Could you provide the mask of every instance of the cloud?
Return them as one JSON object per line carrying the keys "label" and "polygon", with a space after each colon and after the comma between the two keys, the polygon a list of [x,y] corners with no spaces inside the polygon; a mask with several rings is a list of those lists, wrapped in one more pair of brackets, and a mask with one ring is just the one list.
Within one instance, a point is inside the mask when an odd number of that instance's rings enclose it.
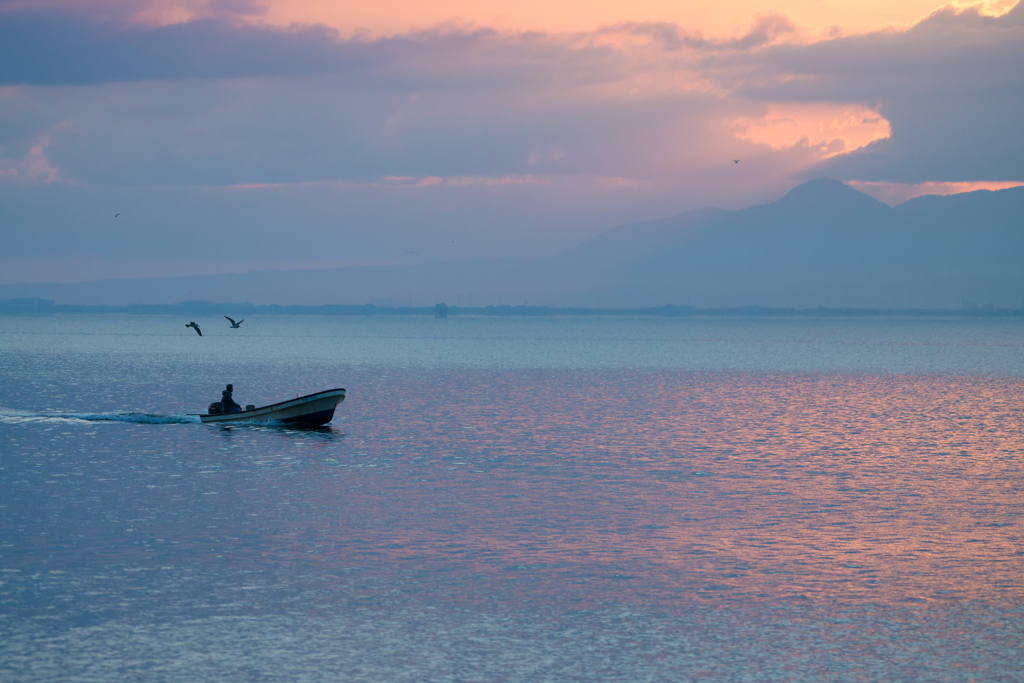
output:
{"label": "cloud", "polygon": [[[326,27],[273,28],[242,20],[259,5],[180,4],[199,18],[176,24],[84,19],[72,13],[16,11],[0,2],[0,141],[0,193],[17,204],[20,217],[4,247],[34,260],[61,246],[98,256],[116,252],[141,263],[155,254],[197,263],[204,255],[169,234],[223,250],[225,260],[265,267],[275,258],[299,264],[310,244],[319,245],[316,263],[384,262],[423,248],[392,249],[396,243],[459,244],[458,256],[547,253],[622,222],[657,218],[708,205],[738,208],[775,199],[804,177],[825,175],[857,181],[888,197],[956,183],[1024,180],[1019,115],[1024,103],[1021,8],[997,19],[969,10],[939,12],[912,29],[810,42],[784,18],[766,15],[736,39],[713,40],[666,23],[624,24],[573,34],[513,33],[453,24],[381,39],[344,38]],[[145,229],[113,234],[108,218],[125,205],[148,216]],[[271,246],[286,225],[297,247]],[[93,215],[91,232],[78,229],[77,213]]]}
{"label": "cloud", "polygon": [[0,94],[0,101],[17,104],[0,110],[0,131],[21,129],[21,140],[40,133],[27,122],[41,126],[74,116],[76,131],[49,155],[71,176],[93,184],[134,185],[157,184],[222,185],[307,182],[328,179],[371,181],[385,176],[498,177],[546,173],[642,179],[676,174],[724,153],[716,148],[735,140],[729,131],[706,131],[707,111],[721,115],[722,99],[702,90],[647,88],[645,67],[632,67],[623,55],[607,47],[572,48],[549,38],[500,36],[489,32],[437,32],[388,41],[382,48],[392,56],[355,72],[227,79],[164,79],[58,87],[16,86]]}
{"label": "cloud", "polygon": [[[378,40],[344,39],[323,26],[288,29],[235,24],[224,18],[199,19],[167,27],[85,22],[75,15],[14,13],[5,14],[0,42],[0,81],[16,84],[11,91],[40,126],[74,115],[76,132],[49,155],[69,175],[90,183],[113,185],[229,185],[315,182],[326,179],[371,182],[386,176],[490,178],[557,175],[614,178],[619,185],[680,181],[719,163],[747,144],[726,130],[708,130],[707,121],[749,114],[743,102],[732,101],[703,63],[707,55],[755,51],[792,31],[780,17],[764,17],[737,40],[711,41],[664,26],[624,25],[586,34],[503,33],[450,25]],[[0,111],[0,136],[12,121],[10,113]],[[41,130],[23,131],[21,141]]]}
{"label": "cloud", "polygon": [[322,27],[308,27],[290,31],[259,26],[235,26],[223,19],[202,19],[174,25],[154,27],[85,21],[73,16],[32,13],[7,13],[0,22],[0,85],[80,85],[128,81],[201,78],[240,78],[257,76],[306,74],[366,68],[366,60],[373,58],[357,43],[340,45],[335,31]]}
{"label": "cloud", "polygon": [[684,49],[698,50],[703,52],[744,51],[762,47],[789,38],[797,37],[797,28],[786,17],[776,13],[769,13],[756,17],[753,25],[746,34],[736,38],[718,39],[707,38],[699,31],[686,30],[676,24],[668,22],[624,22],[599,29],[591,34],[595,40],[605,43],[617,36],[640,36],[657,40],[665,50],[672,52]]}
{"label": "cloud", "polygon": [[889,138],[891,126],[878,112],[862,105],[825,102],[769,104],[766,113],[759,117],[742,117],[725,122],[725,126],[733,130],[737,137],[778,150],[804,145],[812,149],[819,158],[824,159],[851,152],[864,147],[873,142]]}
{"label": "cloud", "polygon": [[152,27],[178,24],[201,19],[225,19],[239,24],[256,19],[265,15],[270,0],[0,0],[0,14],[30,13],[37,15],[58,15],[75,18],[84,22],[104,22],[124,25],[135,24]]}
{"label": "cloud", "polygon": [[[1024,94],[1024,76],[1011,65],[1024,62],[1021,6],[1001,17],[984,16],[975,9],[940,11],[912,29],[798,44],[798,30],[781,15],[765,15],[736,39],[711,40],[667,23],[621,24],[581,34],[505,33],[454,24],[378,40],[344,39],[327,27],[276,28],[236,22],[237,16],[260,11],[258,5],[225,6],[200,2],[187,4],[198,19],[167,26],[91,22],[70,14],[7,11],[0,28],[0,82],[16,83],[19,96],[36,103],[38,128],[22,132],[21,143],[73,114],[77,122],[75,136],[50,149],[48,157],[69,174],[91,183],[233,185],[314,182],[327,178],[369,183],[385,176],[498,178],[551,173],[673,183],[740,155],[751,169],[755,158],[776,155],[775,168],[805,176],[827,175],[873,182],[1000,180],[1021,176],[1024,157],[1017,117]],[[10,115],[0,111],[0,140],[9,136]]]}
{"label": "cloud", "polygon": [[98,20],[68,11],[3,10],[0,2],[0,85],[83,85],[151,80],[214,79],[347,73],[354,81],[384,80],[384,87],[400,87],[413,81],[445,87],[486,83],[492,86],[524,80],[541,81],[603,82],[628,75],[628,71],[664,67],[702,71],[698,60],[709,54],[751,52],[798,36],[798,31],[785,17],[775,14],[759,15],[744,36],[715,40],[666,22],[622,23],[583,33],[501,32],[492,29],[449,23],[396,36],[368,40],[359,35],[344,38],[334,29],[321,25],[272,26],[239,20],[250,3],[237,12],[211,12],[212,2],[181,3],[162,8],[188,7],[188,20],[168,24],[148,25],[134,21]]}
{"label": "cloud", "polygon": [[467,176],[442,177],[430,176],[416,178],[409,176],[385,176],[378,181],[363,182],[343,181],[330,181],[287,183],[252,183],[227,186],[234,189],[258,189],[294,187],[300,186],[305,187],[362,188],[403,187],[422,188],[439,186],[454,187],[515,185],[550,185],[552,180],[539,178],[531,175],[508,175],[499,177]]}
{"label": "cloud", "polygon": [[[65,121],[54,126],[32,139],[27,151],[21,158],[6,158],[0,155],[0,178],[43,183],[66,182],[74,184],[74,180],[65,177],[59,168],[54,165],[47,156],[45,150],[52,143],[54,135],[71,125],[71,121]],[[4,148],[0,148],[1,155]]]}
{"label": "cloud", "polygon": [[1020,4],[1002,17],[986,17],[973,8],[963,10],[943,9],[906,32],[889,31],[822,42],[813,45],[772,47],[758,57],[758,65],[737,89],[738,95],[770,101],[827,101],[877,104],[879,113],[891,123],[892,135],[854,153],[831,159],[808,173],[848,179],[910,183],[933,181],[1024,180],[1024,138],[1019,115],[1024,106],[1024,4]]}

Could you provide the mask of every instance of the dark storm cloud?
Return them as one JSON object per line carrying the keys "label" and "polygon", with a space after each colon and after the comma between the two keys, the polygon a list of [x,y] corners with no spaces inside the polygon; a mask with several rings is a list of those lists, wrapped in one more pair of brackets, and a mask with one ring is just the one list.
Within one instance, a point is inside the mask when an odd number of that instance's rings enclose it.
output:
{"label": "dark storm cloud", "polygon": [[839,156],[814,169],[809,175],[911,183],[933,181],[1024,180],[1024,131],[1021,126],[1024,92],[1024,3],[999,18],[980,16],[975,10],[941,11],[906,32],[884,32],[832,40],[808,46],[778,46],[760,56],[761,67],[736,90],[742,95],[765,100],[844,101],[876,104],[893,129],[890,139],[875,143],[856,153]]}

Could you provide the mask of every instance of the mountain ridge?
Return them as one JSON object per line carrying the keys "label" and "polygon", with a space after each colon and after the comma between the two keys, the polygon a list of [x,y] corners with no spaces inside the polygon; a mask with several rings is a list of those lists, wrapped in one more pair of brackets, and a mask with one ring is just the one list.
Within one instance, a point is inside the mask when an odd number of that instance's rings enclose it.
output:
{"label": "mountain ridge", "polygon": [[355,267],[306,271],[263,271],[249,274],[120,280],[66,285],[0,285],[0,298],[39,297],[69,304],[175,303],[186,300],[191,289],[201,298],[302,305],[386,303],[427,305],[439,302],[480,305],[521,304],[588,307],[636,307],[670,305],[709,307],[745,306],[899,308],[954,308],[967,301],[1017,308],[1024,299],[1024,188],[917,198],[892,208],[836,180],[818,179],[801,184],[774,202],[732,211],[708,207],[657,220],[620,225],[554,256],[534,259],[482,259],[453,263]]}

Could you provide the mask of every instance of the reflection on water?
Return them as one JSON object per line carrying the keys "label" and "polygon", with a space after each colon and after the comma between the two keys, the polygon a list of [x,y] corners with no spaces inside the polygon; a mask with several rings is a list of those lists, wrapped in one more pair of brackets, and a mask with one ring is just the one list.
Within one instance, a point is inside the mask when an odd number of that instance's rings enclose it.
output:
{"label": "reflection on water", "polygon": [[[959,599],[1015,603],[1021,599],[1020,508],[1022,425],[1017,401],[1024,383],[1018,378],[852,375],[769,375],[666,373],[463,372],[398,374],[360,400],[344,426],[304,429],[257,426],[148,425],[10,426],[18,457],[7,465],[7,568],[108,561],[260,570],[276,564],[319,576],[336,599],[352,600],[385,584],[395,596],[436,592],[459,602],[599,604],[609,601],[639,602],[667,609],[681,601],[774,601],[793,598],[887,603]],[[350,578],[322,578],[338,571]]]}
{"label": "reflection on water", "polygon": [[427,419],[403,418],[390,451],[378,452],[375,467],[359,476],[359,487],[322,487],[309,503],[334,508],[344,521],[340,529],[308,529],[321,540],[324,562],[372,553],[383,568],[403,563],[450,572],[454,562],[484,585],[483,592],[492,597],[528,581],[532,592],[561,600],[641,599],[658,603],[689,599],[745,600],[786,597],[883,601],[961,599],[1020,600],[1019,511],[1020,459],[1024,433],[1015,403],[1022,387],[1020,380],[934,377],[623,375],[616,377],[514,376],[448,378],[451,393],[417,383],[402,394],[421,406],[391,406],[391,417],[432,414],[426,404],[436,401],[447,408]]}
{"label": "reflection on water", "polygon": [[[195,679],[195,651],[229,653],[204,660],[210,671],[236,680],[288,666],[325,681],[334,670],[351,680],[522,680],[741,680],[898,680],[926,670],[929,681],[1011,678],[1021,642],[1024,377],[1014,372],[985,375],[639,369],[371,367],[294,359],[227,365],[205,382],[218,389],[225,379],[270,399],[302,388],[344,384],[350,393],[330,426],[314,429],[260,425],[203,425],[183,419],[203,387],[190,360],[150,366],[119,353],[75,354],[0,356],[0,664],[27,681],[60,678],[145,680],[146,667],[117,653],[157,652],[168,679]],[[124,394],[125,386],[140,389],[142,402]]]}
{"label": "reflection on water", "polygon": [[255,422],[249,423],[239,422],[234,424],[214,423],[212,426],[224,434],[229,436],[239,430],[248,430],[255,429],[267,433],[275,434],[288,437],[315,436],[328,441],[345,435],[341,431],[329,425],[310,426],[286,424],[278,424],[267,422]]}

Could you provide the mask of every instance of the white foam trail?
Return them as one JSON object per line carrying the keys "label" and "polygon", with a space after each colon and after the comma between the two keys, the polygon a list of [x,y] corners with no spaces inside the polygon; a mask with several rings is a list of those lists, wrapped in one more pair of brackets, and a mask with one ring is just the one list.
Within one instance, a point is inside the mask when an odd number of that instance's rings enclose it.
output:
{"label": "white foam trail", "polygon": [[93,422],[120,422],[150,424],[188,424],[201,422],[198,416],[182,415],[160,415],[135,412],[115,412],[113,413],[78,414],[65,414],[54,416],[66,419],[74,419]]}
{"label": "white foam trail", "polygon": [[142,424],[192,424],[201,422],[198,416],[181,414],[175,415],[162,415],[134,412],[82,413],[60,413],[50,414],[29,412],[4,408],[0,408],[0,422],[15,423],[48,421],[116,422]]}

